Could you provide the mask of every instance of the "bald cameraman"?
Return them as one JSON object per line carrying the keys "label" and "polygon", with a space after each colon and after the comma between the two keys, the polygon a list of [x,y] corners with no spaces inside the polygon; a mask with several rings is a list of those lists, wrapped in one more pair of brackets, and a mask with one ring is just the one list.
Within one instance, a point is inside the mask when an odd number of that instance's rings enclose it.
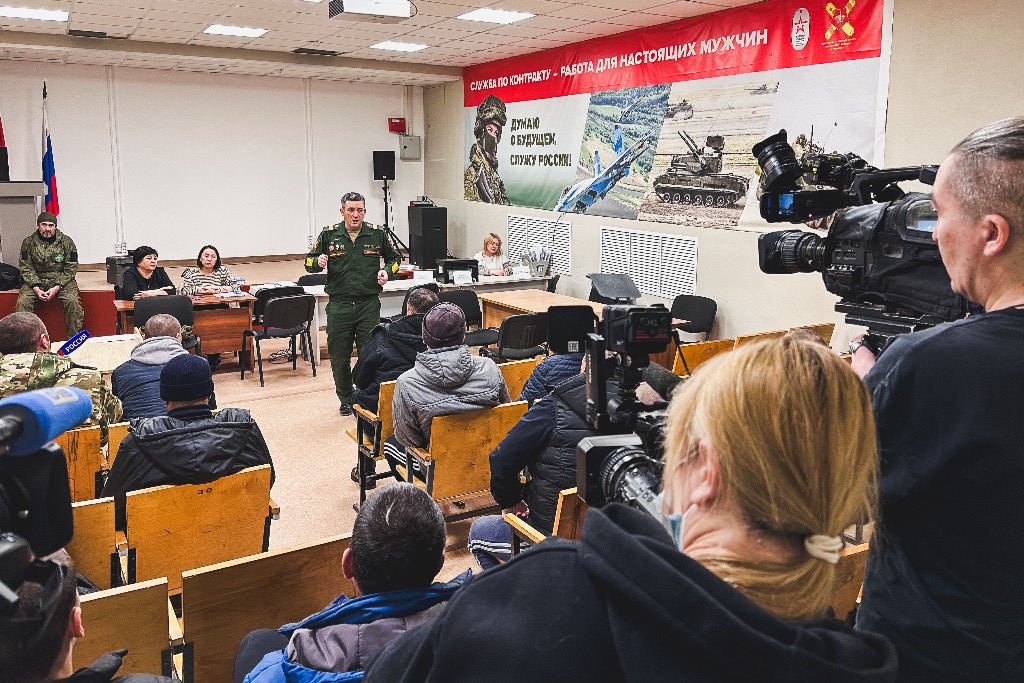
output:
{"label": "bald cameraman", "polygon": [[872,393],[880,446],[880,539],[872,544],[857,627],[888,636],[898,651],[901,681],[1024,681],[1024,573],[1018,544],[1024,533],[1024,446],[1024,426],[1019,407],[1024,404],[1024,217],[1024,116],[988,125],[959,142],[939,169],[932,196],[939,218],[933,234],[955,291],[986,311],[951,324],[900,337],[876,360],[870,349],[856,341],[851,345],[854,369],[864,377]]}

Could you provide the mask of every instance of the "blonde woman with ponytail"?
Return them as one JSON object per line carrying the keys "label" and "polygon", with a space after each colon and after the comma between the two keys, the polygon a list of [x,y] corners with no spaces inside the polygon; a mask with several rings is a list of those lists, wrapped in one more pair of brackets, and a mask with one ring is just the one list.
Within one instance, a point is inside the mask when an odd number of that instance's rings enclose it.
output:
{"label": "blonde woman with ponytail", "polygon": [[588,511],[579,542],[550,538],[498,568],[486,571],[461,591],[431,627],[415,631],[387,651],[370,670],[369,681],[464,681],[581,680],[620,681],[894,681],[897,656],[882,636],[856,631],[826,616],[835,582],[842,530],[875,508],[877,459],[874,424],[867,389],[847,364],[825,346],[798,339],[782,339],[747,345],[703,364],[675,393],[668,412],[662,495],[662,519],[616,503]]}

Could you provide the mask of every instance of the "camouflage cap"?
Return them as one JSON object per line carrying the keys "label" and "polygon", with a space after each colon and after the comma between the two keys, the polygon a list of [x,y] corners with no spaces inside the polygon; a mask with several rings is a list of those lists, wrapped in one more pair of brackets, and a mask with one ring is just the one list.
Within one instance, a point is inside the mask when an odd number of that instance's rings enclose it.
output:
{"label": "camouflage cap", "polygon": [[37,220],[37,225],[46,222],[55,224],[57,223],[57,219],[56,215],[48,211],[43,211],[38,215]]}
{"label": "camouflage cap", "polygon": [[496,123],[502,127],[506,125],[507,119],[505,102],[493,95],[488,95],[478,107],[476,119],[478,124],[491,121]]}

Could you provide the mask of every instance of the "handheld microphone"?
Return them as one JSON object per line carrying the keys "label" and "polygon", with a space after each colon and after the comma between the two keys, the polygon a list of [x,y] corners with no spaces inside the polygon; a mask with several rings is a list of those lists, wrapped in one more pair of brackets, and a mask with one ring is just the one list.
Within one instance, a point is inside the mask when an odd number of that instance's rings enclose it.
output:
{"label": "handheld microphone", "polygon": [[59,435],[77,426],[89,418],[93,408],[91,399],[85,391],[76,387],[60,386],[19,393],[0,400],[0,450],[6,445],[8,455],[16,457],[26,456],[36,452]]}
{"label": "handheld microphone", "polygon": [[59,349],[58,354],[62,356],[66,356],[70,354],[86,342],[85,341],[91,337],[90,333],[84,329],[72,337]]}

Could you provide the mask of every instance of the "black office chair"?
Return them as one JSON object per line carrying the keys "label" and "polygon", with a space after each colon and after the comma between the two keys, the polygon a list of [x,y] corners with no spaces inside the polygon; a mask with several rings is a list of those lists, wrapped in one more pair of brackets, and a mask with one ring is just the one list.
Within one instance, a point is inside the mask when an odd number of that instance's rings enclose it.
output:
{"label": "black office chair", "polygon": [[327,273],[321,273],[319,274],[309,274],[301,276],[297,281],[297,285],[301,287],[326,285],[327,279]]}
{"label": "black office chair", "polygon": [[256,353],[261,387],[265,386],[260,341],[270,339],[289,338],[289,352],[293,365],[293,370],[297,369],[296,338],[300,338],[304,357],[307,353],[311,363],[313,377],[317,375],[315,359],[312,352],[311,323],[315,314],[316,300],[315,295],[307,294],[290,296],[276,297],[266,302],[259,330],[244,330],[242,336],[242,348],[239,354],[241,369],[241,379],[243,379],[247,360],[245,347],[246,337],[253,337]]}
{"label": "black office chair", "polygon": [[408,315],[408,302],[411,295],[415,290],[426,288],[439,295],[440,291],[439,285],[435,282],[429,282],[411,287],[406,291],[402,305],[401,314],[393,316],[385,317],[380,318],[382,323],[393,322],[407,315]]}
{"label": "black office chair", "polygon": [[261,325],[265,307],[268,302],[273,299],[288,296],[305,295],[305,290],[300,286],[281,286],[261,289],[255,294],[256,300],[253,305],[253,325]]}
{"label": "black office chair", "polygon": [[510,315],[503,320],[499,329],[495,349],[481,348],[480,355],[501,360],[520,360],[547,353],[547,348],[545,342],[547,338],[548,318],[548,313]]}
{"label": "black office chair", "polygon": [[705,341],[710,339],[712,328],[717,312],[717,302],[713,299],[701,296],[684,294],[676,297],[673,301],[671,309],[671,314],[673,318],[689,321],[685,325],[681,325],[678,329],[684,332],[696,334],[703,333]]}
{"label": "black office chair", "polygon": [[550,278],[547,284],[546,291],[550,293],[555,293],[558,282],[560,278],[560,274],[556,274]]}
{"label": "black office chair", "polygon": [[146,297],[135,300],[133,316],[133,323],[135,327],[142,328],[149,319],[158,314],[168,314],[174,317],[183,328],[182,337],[182,346],[187,350],[195,349],[196,355],[202,355],[200,338],[193,333],[194,319],[193,303],[191,297],[180,295]]}
{"label": "black office chair", "polygon": [[[439,294],[439,303],[453,303],[463,310],[467,326],[466,345],[483,347],[495,344],[498,339],[498,330],[489,328],[479,329],[482,324],[482,312],[476,291],[465,289],[445,290]],[[470,327],[475,325],[477,329],[470,331]]]}

